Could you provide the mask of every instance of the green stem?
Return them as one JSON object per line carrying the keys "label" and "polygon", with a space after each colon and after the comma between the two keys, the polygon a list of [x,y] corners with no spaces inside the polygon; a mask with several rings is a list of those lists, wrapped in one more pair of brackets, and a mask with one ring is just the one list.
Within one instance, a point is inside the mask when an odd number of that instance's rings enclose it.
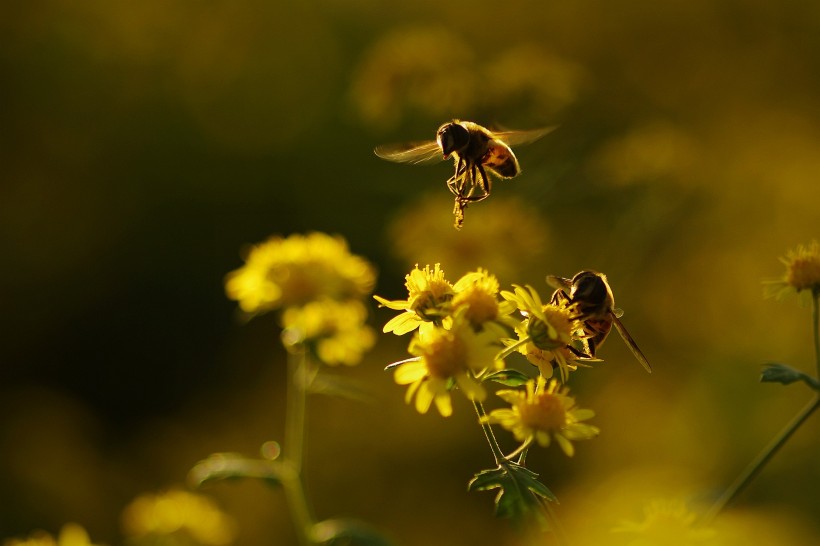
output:
{"label": "green stem", "polygon": [[499,465],[507,460],[502,451],[494,435],[492,428],[486,419],[486,412],[481,402],[473,400],[474,407],[479,418],[479,422],[489,445],[496,463]]}
{"label": "green stem", "polygon": [[287,411],[285,429],[285,443],[283,447],[282,474],[282,484],[296,529],[300,544],[308,546],[314,543],[311,537],[311,533],[315,520],[311,513],[304,487],[302,472],[304,454],[307,406],[307,378],[309,374],[309,363],[303,346],[292,346],[288,353]]}
{"label": "green stem", "polygon": [[792,420],[746,468],[708,510],[703,518],[705,524],[710,523],[739,493],[745,489],[762,469],[791,436],[802,424],[820,405],[820,396],[815,396]]}
{"label": "green stem", "polygon": [[820,287],[813,289],[812,296],[812,315],[813,335],[815,355],[817,379],[820,380]]}

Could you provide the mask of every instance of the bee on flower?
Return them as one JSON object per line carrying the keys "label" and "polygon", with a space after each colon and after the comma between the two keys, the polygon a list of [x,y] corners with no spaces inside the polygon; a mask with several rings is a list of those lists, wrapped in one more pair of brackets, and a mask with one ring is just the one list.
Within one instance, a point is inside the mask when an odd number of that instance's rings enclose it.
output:
{"label": "bee on flower", "polygon": [[569,388],[561,386],[555,379],[547,381],[542,375],[535,380],[529,380],[526,384],[525,390],[500,390],[496,394],[511,405],[511,408],[496,409],[481,419],[486,423],[497,424],[512,432],[515,438],[522,443],[522,448],[535,442],[544,447],[549,446],[554,439],[568,457],[574,455],[573,441],[591,439],[599,434],[599,428],[582,422],[594,416],[593,410],[576,408],[575,399],[569,395]]}
{"label": "bee on flower", "polygon": [[486,397],[486,391],[479,379],[488,369],[503,369],[503,361],[496,359],[499,349],[497,334],[490,330],[475,331],[461,311],[454,316],[450,328],[427,323],[421,325],[411,341],[408,350],[414,358],[391,364],[388,369],[395,368],[394,378],[397,384],[409,386],[405,398],[407,403],[414,400],[416,410],[424,415],[433,403],[444,418],[452,414],[451,390],[457,386],[470,401],[483,401]]}
{"label": "bee on flower", "polygon": [[577,332],[582,331],[582,325],[573,306],[562,303],[543,303],[537,291],[531,286],[514,286],[514,292],[502,291],[501,296],[509,302],[513,303],[525,318],[515,329],[519,339],[506,341],[508,352],[517,351],[524,355],[530,363],[538,367],[541,376],[548,378],[552,377],[554,369],[558,369],[562,383],[566,382],[570,372],[586,362],[597,361],[573,350],[572,343]]}

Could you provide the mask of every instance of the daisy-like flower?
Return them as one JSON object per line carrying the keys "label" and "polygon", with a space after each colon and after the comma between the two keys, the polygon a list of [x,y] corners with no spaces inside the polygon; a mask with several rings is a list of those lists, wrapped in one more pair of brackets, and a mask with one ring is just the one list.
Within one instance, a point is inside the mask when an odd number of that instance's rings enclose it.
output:
{"label": "daisy-like flower", "polygon": [[221,546],[232,543],[236,534],[236,525],[233,519],[224,513],[207,497],[180,490],[172,490],[156,495],[148,494],[138,497],[125,508],[122,515],[123,532],[137,543],[154,544],[199,544],[205,546]]}
{"label": "daisy-like flower", "polygon": [[359,363],[364,353],[375,344],[375,332],[365,324],[367,316],[367,310],[361,302],[357,301],[338,302],[333,300],[323,300],[309,303],[300,307],[290,307],[282,313],[282,324],[287,334],[285,339],[290,340],[289,344],[302,343],[313,349],[319,360],[329,365],[345,364],[352,365]]}
{"label": "daisy-like flower", "polygon": [[231,298],[238,301],[241,309],[248,313],[261,313],[284,307],[297,306],[323,299],[346,300],[363,298],[371,293],[375,280],[375,269],[364,259],[350,253],[347,244],[343,238],[320,233],[311,233],[307,235],[292,235],[286,238],[274,237],[263,243],[252,247],[247,254],[244,266],[228,274],[225,281],[226,294]]}
{"label": "daisy-like flower", "polygon": [[804,290],[808,290],[815,296],[820,296],[820,244],[816,240],[808,245],[800,245],[795,249],[788,251],[785,257],[779,259],[786,267],[786,272],[780,280],[769,282],[770,288],[769,293],[773,296],[779,298],[790,292],[799,293]]}
{"label": "daisy-like flower", "polygon": [[489,368],[503,369],[503,361],[496,361],[498,351],[497,336],[488,329],[477,333],[459,313],[454,319],[450,329],[428,323],[422,324],[410,343],[409,352],[416,357],[398,364],[394,378],[397,384],[409,385],[406,395],[406,402],[410,403],[414,398],[416,410],[424,415],[433,403],[443,417],[452,415],[451,389],[457,385],[469,400],[482,401],[486,398],[486,391],[476,377]]}
{"label": "daisy-like flower", "polygon": [[383,306],[391,309],[405,311],[386,323],[383,329],[385,333],[392,332],[398,335],[406,334],[418,328],[420,324],[427,322],[442,324],[444,320],[451,313],[451,301],[454,295],[454,289],[451,283],[445,279],[444,274],[438,263],[431,269],[428,264],[422,271],[417,265],[406,277],[405,285],[408,291],[408,300],[388,300],[379,296],[373,297]]}
{"label": "daisy-like flower", "polygon": [[511,431],[518,441],[528,444],[534,441],[544,447],[549,446],[553,438],[568,457],[575,453],[572,441],[589,439],[598,435],[599,431],[597,427],[581,422],[594,416],[594,411],[587,409],[580,409],[576,407],[574,398],[568,395],[568,388],[562,387],[553,379],[548,382],[541,375],[535,380],[528,380],[525,390],[500,390],[496,394],[512,405],[510,408],[492,410],[484,419],[486,422],[499,424],[506,429]]}
{"label": "daisy-like flower", "polygon": [[509,316],[516,308],[515,303],[507,300],[498,301],[499,285],[497,278],[480,267],[477,271],[468,273],[461,277],[454,285],[455,294],[452,301],[452,308],[455,313],[463,309],[465,319],[469,321],[474,329],[479,330],[487,323],[492,322],[514,326],[515,322]]}
{"label": "daisy-like flower", "polygon": [[4,546],[93,546],[85,529],[80,525],[73,523],[68,523],[63,526],[57,539],[47,532],[41,531],[34,531],[27,539],[8,539],[4,542]]}
{"label": "daisy-like flower", "polygon": [[573,310],[562,304],[543,304],[536,290],[529,286],[514,286],[514,293],[504,291],[500,294],[507,300],[514,303],[526,318],[516,329],[519,339],[508,342],[508,346],[524,355],[531,363],[539,368],[541,375],[547,378],[552,377],[554,368],[558,367],[562,381],[566,382],[570,371],[577,369],[577,364],[583,360],[577,357],[569,348],[575,333],[583,330],[583,324],[574,317]]}
{"label": "daisy-like flower", "polygon": [[636,546],[679,546],[711,544],[715,533],[713,529],[697,526],[697,515],[687,508],[681,500],[662,500],[658,499],[647,504],[644,509],[644,519],[640,522],[623,522],[612,531],[629,535],[631,539],[628,544]]}

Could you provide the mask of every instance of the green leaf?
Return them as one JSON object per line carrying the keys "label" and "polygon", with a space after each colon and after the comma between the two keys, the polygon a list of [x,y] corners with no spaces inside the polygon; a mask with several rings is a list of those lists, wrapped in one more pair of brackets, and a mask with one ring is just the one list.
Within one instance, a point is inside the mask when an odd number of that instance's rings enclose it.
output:
{"label": "green leaf", "polygon": [[511,461],[505,461],[496,468],[481,471],[475,475],[468,485],[468,491],[479,491],[500,489],[495,499],[495,512],[497,516],[510,518],[515,524],[522,524],[533,520],[546,527],[547,523],[542,501],[557,502],[557,497],[542,483],[537,479],[538,475],[530,470]]}
{"label": "green leaf", "polygon": [[764,368],[761,374],[761,382],[774,382],[781,383],[785,385],[799,381],[803,381],[812,388],[816,390],[820,390],[820,381],[809,375],[788,365],[777,363],[769,363]]}
{"label": "green leaf", "polygon": [[210,482],[231,479],[251,478],[265,480],[271,485],[279,485],[281,481],[280,465],[276,461],[261,459],[249,459],[235,453],[216,453],[195,465],[189,472],[188,480],[193,486],[198,487]]}
{"label": "green leaf", "polygon": [[492,372],[486,375],[482,378],[482,382],[491,381],[510,387],[517,387],[526,384],[530,377],[525,374],[524,373],[514,369],[505,369],[498,371]]}
{"label": "green leaf", "polygon": [[312,542],[328,546],[392,546],[392,543],[376,531],[360,521],[345,519],[330,519],[315,524],[311,531]]}

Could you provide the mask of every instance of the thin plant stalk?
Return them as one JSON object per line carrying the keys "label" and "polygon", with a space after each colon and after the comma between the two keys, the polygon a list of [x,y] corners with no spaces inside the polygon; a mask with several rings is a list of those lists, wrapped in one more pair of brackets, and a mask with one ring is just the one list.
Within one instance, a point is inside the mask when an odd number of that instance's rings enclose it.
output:
{"label": "thin plant stalk", "polygon": [[474,407],[479,418],[479,422],[490,447],[492,453],[495,460],[496,464],[500,465],[507,460],[502,451],[495,436],[491,426],[486,420],[486,412],[481,402],[473,400]]}
{"label": "thin plant stalk", "polygon": [[285,443],[283,447],[282,470],[282,485],[301,546],[308,546],[314,543],[311,533],[315,520],[312,514],[306,497],[302,475],[302,468],[304,460],[305,428],[307,409],[307,382],[309,364],[304,347],[299,346],[290,348],[288,359],[287,410],[285,429]]}
{"label": "thin plant stalk", "polygon": [[[738,495],[747,487],[765,466],[794,433],[820,405],[820,395],[815,395],[812,399],[757,456],[747,466],[744,470],[708,510],[704,516],[704,523],[709,523]],[[812,306],[812,321],[815,356],[818,372],[820,378],[820,291],[814,291]]]}

